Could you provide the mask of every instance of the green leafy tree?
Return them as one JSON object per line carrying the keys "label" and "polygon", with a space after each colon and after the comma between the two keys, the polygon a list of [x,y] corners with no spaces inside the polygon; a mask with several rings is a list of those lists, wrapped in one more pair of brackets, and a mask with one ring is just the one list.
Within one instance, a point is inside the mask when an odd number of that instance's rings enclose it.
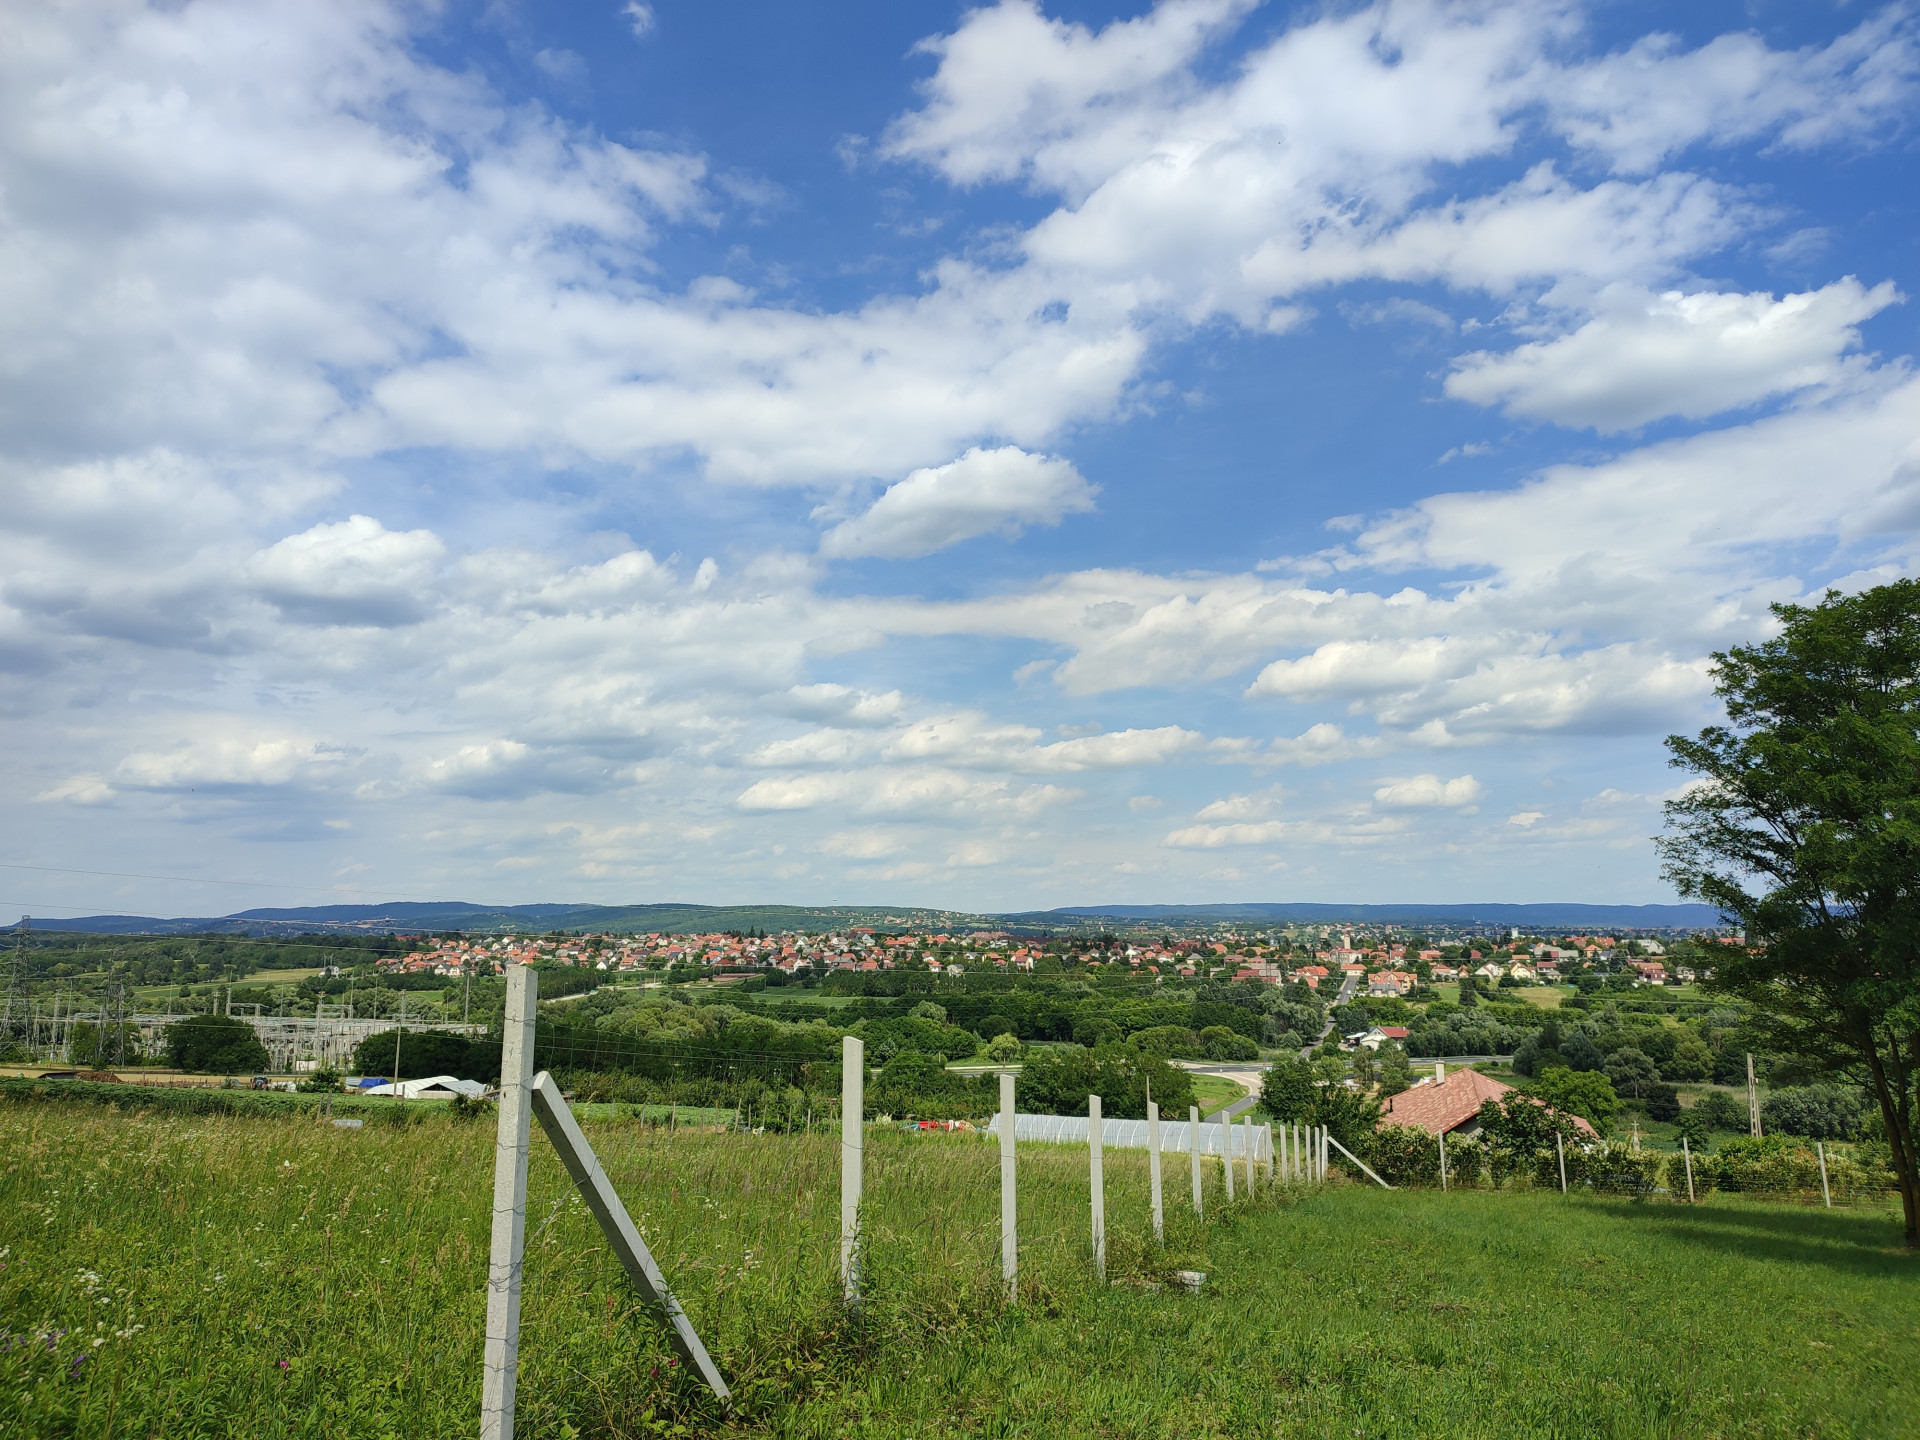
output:
{"label": "green leafy tree", "polygon": [[1606,1073],[1616,1091],[1638,1097],[1643,1095],[1661,1078],[1652,1058],[1634,1046],[1623,1046],[1607,1058]]}
{"label": "green leafy tree", "polygon": [[985,1046],[985,1053],[995,1064],[1008,1064],[1020,1058],[1023,1047],[1018,1037],[1009,1030],[997,1033]]}
{"label": "green leafy tree", "polygon": [[1698,1116],[1703,1123],[1715,1129],[1745,1131],[1749,1126],[1749,1117],[1745,1108],[1724,1090],[1714,1090],[1703,1095],[1689,1113]]}
{"label": "green leafy tree", "polygon": [[190,1017],[167,1026],[164,1032],[167,1062],[178,1069],[191,1072],[235,1075],[254,1073],[265,1069],[269,1062],[268,1052],[250,1025],[237,1017],[205,1015]]}
{"label": "green leafy tree", "polygon": [[1317,1087],[1301,1118],[1307,1125],[1325,1125],[1336,1139],[1350,1151],[1362,1155],[1369,1153],[1380,1121],[1382,1106],[1378,1098],[1366,1095],[1341,1083],[1333,1082]]}
{"label": "green leafy tree", "polygon": [[1713,1054],[1703,1040],[1693,1034],[1685,1034],[1676,1040],[1671,1058],[1661,1064],[1662,1074],[1668,1079],[1680,1081],[1698,1081],[1707,1078],[1712,1068]]}
{"label": "green leafy tree", "polygon": [[1297,1122],[1305,1115],[1312,1101],[1317,1086],[1313,1064],[1297,1056],[1283,1056],[1270,1064],[1263,1078],[1261,1105],[1268,1115],[1278,1121]]}
{"label": "green leafy tree", "polygon": [[1602,1134],[1606,1133],[1618,1111],[1618,1096],[1605,1074],[1593,1071],[1579,1072],[1561,1067],[1552,1067],[1533,1079],[1525,1089],[1553,1109],[1586,1119]]}
{"label": "green leafy tree", "polygon": [[1775,605],[1781,631],[1768,641],[1715,654],[1715,684],[1729,723],[1667,740],[1674,765],[1702,779],[1666,807],[1665,874],[1684,896],[1712,903],[1743,930],[1747,943],[1716,956],[1705,987],[1750,1002],[1775,1051],[1795,1057],[1801,1068],[1861,1087],[1877,1101],[1902,1199],[1906,1244],[1920,1248],[1920,1153],[1916,1153],[1916,1087],[1920,1085],[1920,582],[1902,580],[1851,596],[1830,591],[1817,606]]}
{"label": "green leafy tree", "polygon": [[1662,1082],[1648,1086],[1644,1096],[1646,1112],[1651,1120],[1669,1122],[1676,1120],[1682,1111],[1677,1089],[1674,1085]]}
{"label": "green leafy tree", "polygon": [[[404,1079],[419,1079],[442,1075],[481,1081],[499,1081],[499,1047],[473,1043],[460,1034],[444,1031],[388,1031],[371,1035],[356,1046],[352,1060],[357,1073]],[[399,1074],[393,1077],[396,1049],[398,1038]]]}
{"label": "green leafy tree", "polygon": [[1773,1091],[1762,1099],[1762,1126],[1768,1134],[1779,1133],[1820,1140],[1852,1140],[1859,1134],[1863,1108],[1859,1094],[1850,1087],[1817,1085]]}
{"label": "green leafy tree", "polygon": [[1350,1064],[1350,1075],[1355,1085],[1364,1092],[1371,1092],[1374,1088],[1377,1075],[1376,1055],[1374,1051],[1365,1046],[1358,1046],[1354,1052]]}
{"label": "green leafy tree", "polygon": [[1024,1113],[1057,1114],[1086,1114],[1088,1095],[1102,1096],[1103,1114],[1110,1118],[1144,1118],[1148,1084],[1163,1113],[1180,1114],[1194,1101],[1191,1076],[1157,1058],[1115,1045],[1095,1051],[1074,1047],[1055,1047],[1028,1051],[1016,1082],[1016,1106]]}
{"label": "green leafy tree", "polygon": [[1378,1092],[1383,1099],[1402,1093],[1413,1085],[1413,1073],[1409,1057],[1403,1048],[1395,1044],[1386,1044],[1379,1051]]}
{"label": "green leafy tree", "polygon": [[1598,1071],[1604,1068],[1604,1058],[1592,1039],[1585,1034],[1576,1032],[1563,1040],[1560,1049],[1567,1068],[1577,1071]]}
{"label": "green leafy tree", "polygon": [[1710,1149],[1712,1126],[1700,1115],[1698,1107],[1682,1111],[1675,1125],[1678,1138],[1684,1138],[1694,1153],[1703,1153]]}

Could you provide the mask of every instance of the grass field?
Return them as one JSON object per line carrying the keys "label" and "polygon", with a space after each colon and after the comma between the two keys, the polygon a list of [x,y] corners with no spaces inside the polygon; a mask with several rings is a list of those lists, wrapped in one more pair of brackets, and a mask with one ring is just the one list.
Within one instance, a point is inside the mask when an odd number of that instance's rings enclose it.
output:
{"label": "grass field", "polygon": [[[712,1415],[683,1385],[543,1139],[533,1147],[519,1433],[557,1438],[730,1432],[803,1436],[1882,1437],[1916,1433],[1920,1271],[1888,1217],[1723,1200],[1693,1209],[1524,1194],[1393,1192],[1350,1186],[1219,1210],[1198,1226],[1176,1205],[1164,1258],[1147,1240],[1144,1154],[1108,1152],[1112,1286],[1094,1286],[1086,1268],[1085,1150],[1022,1147],[1023,1288],[1017,1308],[998,1299],[996,1151],[978,1138],[869,1134],[868,1303],[855,1322],[836,1303],[838,1149],[833,1139],[658,1130],[628,1123],[587,1126],[603,1161],[743,1402],[731,1421]],[[77,1104],[0,1105],[0,1431],[17,1437],[465,1437],[477,1424],[493,1128],[447,1117],[350,1131],[284,1120],[131,1118]],[[1208,1272],[1201,1296],[1150,1288],[1177,1264]]]}
{"label": "grass field", "polygon": [[1246,1087],[1223,1076],[1197,1073],[1191,1076],[1197,1103],[1203,1114],[1208,1114],[1244,1097],[1248,1093]]}

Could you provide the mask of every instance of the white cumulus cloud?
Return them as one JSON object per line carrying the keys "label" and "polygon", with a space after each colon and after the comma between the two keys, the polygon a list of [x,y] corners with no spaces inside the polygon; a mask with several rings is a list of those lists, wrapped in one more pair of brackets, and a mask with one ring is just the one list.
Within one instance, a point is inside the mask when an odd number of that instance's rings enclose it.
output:
{"label": "white cumulus cloud", "polygon": [[1851,276],[1815,291],[1786,295],[1665,292],[1656,296],[1634,285],[1610,287],[1596,301],[1597,315],[1567,335],[1500,353],[1481,351],[1458,358],[1444,385],[1447,395],[1477,404],[1500,407],[1512,415],[1614,433],[1671,415],[1699,419],[1785,393],[1836,383],[1846,374],[1845,352],[1859,344],[1858,324],[1901,298],[1890,281],[1868,289]]}
{"label": "white cumulus cloud", "polygon": [[1437,775],[1429,773],[1403,779],[1389,780],[1374,791],[1373,799],[1376,806],[1387,809],[1434,808],[1460,808],[1472,805],[1486,794],[1485,787],[1470,774],[1443,781]]}
{"label": "white cumulus cloud", "polygon": [[865,556],[913,558],[930,554],[966,540],[995,532],[1011,539],[1030,525],[1055,525],[1068,514],[1092,511],[1096,490],[1065,460],[1029,453],[1014,445],[991,449],[974,448],[947,464],[917,470],[889,488],[865,513],[841,523],[822,537],[821,554],[834,558]]}

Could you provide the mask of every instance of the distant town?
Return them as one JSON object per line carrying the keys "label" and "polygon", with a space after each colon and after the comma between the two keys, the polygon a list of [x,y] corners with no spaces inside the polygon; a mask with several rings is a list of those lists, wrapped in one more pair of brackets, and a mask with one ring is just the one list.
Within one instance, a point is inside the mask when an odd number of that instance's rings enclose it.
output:
{"label": "distant town", "polygon": [[453,934],[377,963],[382,972],[452,977],[492,975],[511,965],[571,966],[616,973],[710,971],[721,982],[758,976],[775,985],[818,978],[840,971],[874,972],[917,969],[958,977],[973,971],[1064,973],[1071,968],[1117,965],[1146,976],[1244,980],[1280,985],[1299,980],[1317,991],[1326,980],[1354,981],[1374,997],[1412,997],[1431,984],[1457,982],[1467,973],[1494,986],[1564,984],[1577,974],[1623,977],[1630,986],[1692,983],[1696,967],[1671,960],[1660,938],[1577,934],[1548,938],[1511,933],[1502,941],[1335,927],[1159,940],[1077,936],[1057,940],[1021,938],[1000,929],[964,933],[891,933],[859,925],[834,933],[575,934],[476,938]]}

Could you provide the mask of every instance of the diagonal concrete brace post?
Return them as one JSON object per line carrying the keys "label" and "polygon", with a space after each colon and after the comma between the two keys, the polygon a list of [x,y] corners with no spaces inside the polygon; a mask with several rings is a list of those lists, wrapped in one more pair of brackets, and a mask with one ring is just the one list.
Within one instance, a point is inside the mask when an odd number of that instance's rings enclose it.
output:
{"label": "diagonal concrete brace post", "polygon": [[634,1285],[668,1323],[670,1344],[690,1371],[700,1377],[722,1402],[730,1400],[730,1391],[663,1276],[580,1129],[552,1076],[542,1071],[532,1086],[533,1107],[569,1174]]}

